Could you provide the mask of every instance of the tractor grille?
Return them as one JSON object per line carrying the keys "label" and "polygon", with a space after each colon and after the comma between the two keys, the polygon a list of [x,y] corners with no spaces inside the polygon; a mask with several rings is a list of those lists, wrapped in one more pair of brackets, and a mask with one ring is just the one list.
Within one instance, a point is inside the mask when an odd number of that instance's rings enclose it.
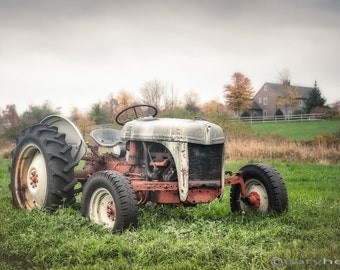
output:
{"label": "tractor grille", "polygon": [[222,161],[224,150],[224,144],[210,145],[206,145],[190,144],[188,145],[189,153],[189,180],[192,181],[217,180],[221,179]]}

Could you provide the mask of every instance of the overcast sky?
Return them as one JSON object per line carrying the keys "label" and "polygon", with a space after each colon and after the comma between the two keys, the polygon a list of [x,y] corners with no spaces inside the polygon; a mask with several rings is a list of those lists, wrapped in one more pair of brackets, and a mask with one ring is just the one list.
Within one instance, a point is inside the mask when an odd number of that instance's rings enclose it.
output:
{"label": "overcast sky", "polygon": [[0,0],[0,110],[9,104],[16,104],[18,112],[22,113],[30,105],[41,105],[48,100],[53,107],[61,107],[65,115],[75,106],[85,111],[95,102],[102,101],[124,89],[138,96],[140,88],[148,81],[156,79],[173,88],[181,99],[190,89],[199,93],[201,103],[214,99],[223,103],[223,85],[230,83],[232,74],[239,71],[250,79],[256,92],[266,82],[277,82],[278,72],[289,69],[292,84],[313,87],[315,79],[328,103],[340,100],[340,0],[288,0],[284,1],[256,0],[209,0],[205,1],[183,0],[162,1],[158,0],[121,1],[23,0]]}

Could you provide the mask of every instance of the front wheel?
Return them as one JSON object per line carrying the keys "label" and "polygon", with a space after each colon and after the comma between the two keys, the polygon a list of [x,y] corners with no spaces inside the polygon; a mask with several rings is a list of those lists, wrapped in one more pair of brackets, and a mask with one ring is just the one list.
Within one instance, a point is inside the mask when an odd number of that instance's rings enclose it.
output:
{"label": "front wheel", "polygon": [[[247,197],[243,198],[241,195],[241,189],[239,184],[231,186],[230,200],[231,212],[251,210],[261,212],[271,212],[282,213],[288,210],[288,197],[286,188],[282,178],[276,170],[265,164],[249,164],[240,169],[245,185]],[[246,202],[250,197],[255,204],[250,205]]]}
{"label": "front wheel", "polygon": [[94,222],[112,230],[114,232],[120,232],[128,228],[137,224],[138,216],[138,208],[136,196],[131,184],[126,177],[119,173],[114,171],[102,171],[96,173],[89,179],[84,188],[81,203],[81,210],[83,215],[90,218]]}

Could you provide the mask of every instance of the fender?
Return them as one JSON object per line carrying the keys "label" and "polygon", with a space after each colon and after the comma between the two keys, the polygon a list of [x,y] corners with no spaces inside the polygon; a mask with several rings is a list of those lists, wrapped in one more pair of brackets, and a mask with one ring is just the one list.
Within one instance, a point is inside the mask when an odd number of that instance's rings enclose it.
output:
{"label": "fender", "polygon": [[86,144],[79,130],[78,129],[71,121],[64,117],[57,115],[50,115],[43,119],[40,123],[57,127],[59,132],[64,134],[66,135],[65,139],[67,144],[71,146],[72,147],[71,154],[71,155],[73,159],[76,163],[80,163],[79,162],[85,154],[87,149]]}

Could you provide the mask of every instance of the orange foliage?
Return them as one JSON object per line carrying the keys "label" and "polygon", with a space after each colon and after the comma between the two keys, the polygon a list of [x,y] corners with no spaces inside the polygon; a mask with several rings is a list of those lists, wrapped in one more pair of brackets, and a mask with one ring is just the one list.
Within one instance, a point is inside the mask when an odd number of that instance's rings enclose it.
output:
{"label": "orange foliage", "polygon": [[240,114],[241,113],[247,111],[251,108],[252,101],[253,89],[250,79],[241,73],[237,72],[232,75],[232,84],[225,85],[224,88],[226,103],[233,111]]}
{"label": "orange foliage", "polygon": [[135,99],[130,92],[129,92],[125,90],[120,90],[117,96],[118,105],[114,110],[114,114],[116,114],[122,110],[126,108],[135,104],[136,104],[136,100]]}

